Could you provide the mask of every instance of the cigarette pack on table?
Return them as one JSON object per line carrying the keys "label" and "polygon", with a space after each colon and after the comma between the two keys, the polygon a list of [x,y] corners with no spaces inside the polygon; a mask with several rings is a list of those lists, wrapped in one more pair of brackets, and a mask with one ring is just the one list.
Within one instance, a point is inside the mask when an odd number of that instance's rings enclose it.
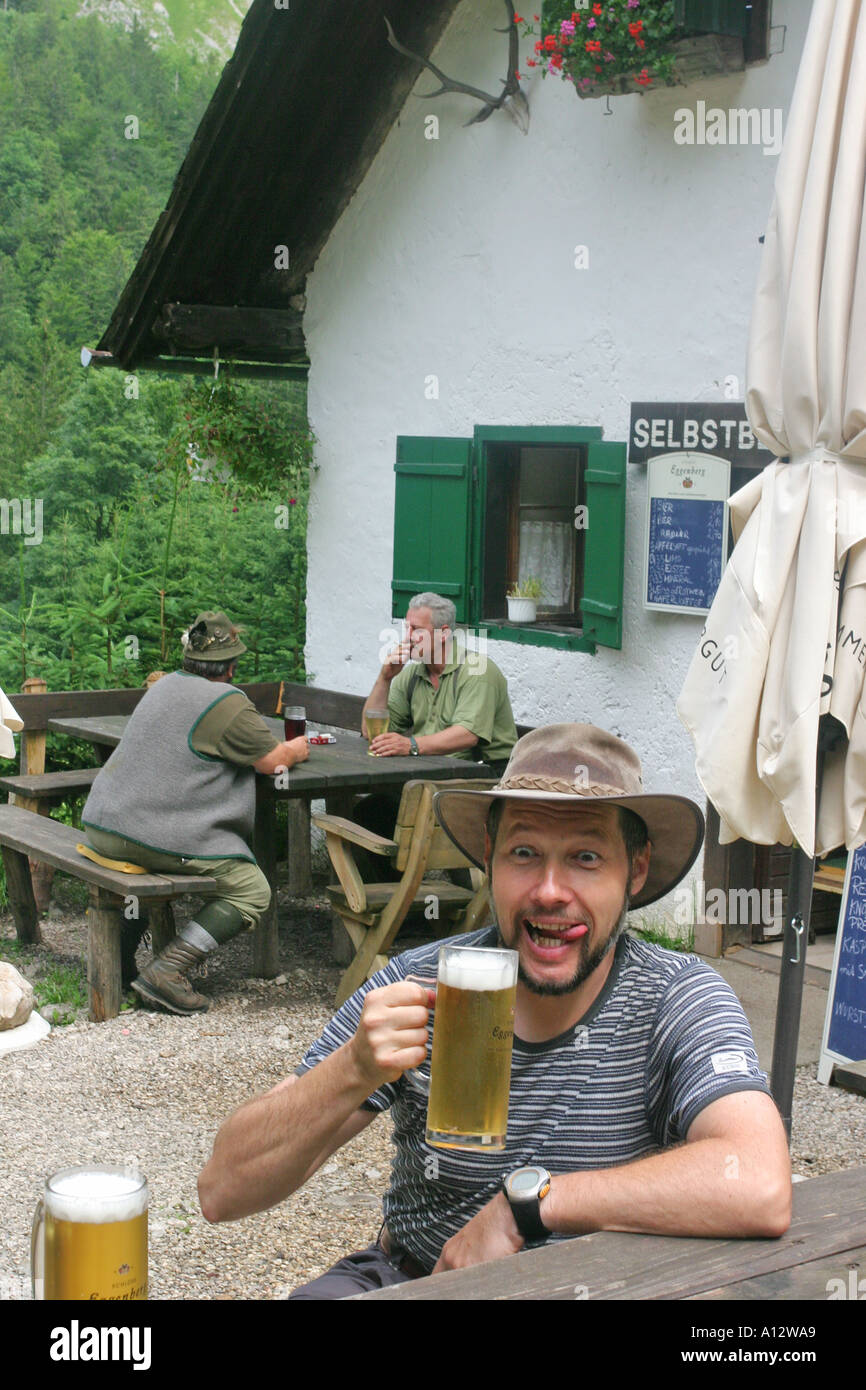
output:
{"label": "cigarette pack on table", "polygon": [[335,737],[329,734],[314,732],[308,733],[308,743],[318,745],[333,744],[337,741]]}

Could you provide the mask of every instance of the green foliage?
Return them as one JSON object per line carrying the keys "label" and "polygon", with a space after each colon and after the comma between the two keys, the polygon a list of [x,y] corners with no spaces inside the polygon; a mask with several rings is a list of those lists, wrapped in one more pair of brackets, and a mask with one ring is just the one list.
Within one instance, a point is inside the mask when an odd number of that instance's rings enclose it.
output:
{"label": "green foliage", "polygon": [[42,948],[23,946],[16,941],[3,939],[0,943],[0,959],[10,961],[22,974],[29,970],[34,992],[34,1007],[37,1011],[48,1004],[70,1004],[74,1010],[58,1021],[62,1026],[75,1022],[78,1015],[88,1009],[87,972],[83,962],[66,964],[48,960],[46,953]]}
{"label": "green foliage", "polygon": [[507,592],[508,597],[538,600],[542,598],[544,591],[540,580],[535,575],[528,575],[523,580],[513,583]]}
{"label": "green foliage", "polygon": [[[78,18],[75,0],[19,0],[18,6],[0,9],[0,493],[8,495],[8,479],[17,480],[22,463],[43,453],[67,395],[80,383],[79,349],[99,340],[130,270],[160,212],[218,76],[218,67],[175,48],[154,51],[139,28],[129,34],[94,17]],[[130,114],[138,120],[138,138],[128,138]]]}
{"label": "green foliage", "polygon": [[[206,390],[141,380],[138,399],[125,400],[122,375],[107,372],[89,377],[69,403],[62,424],[46,453],[24,471],[27,495],[44,500],[42,544],[27,545],[25,536],[0,536],[0,685],[15,691],[25,675],[42,675],[52,689],[140,685],[149,671],[180,663],[180,634],[202,608],[223,609],[246,627],[247,655],[239,672],[244,679],[303,678],[306,501],[308,488],[309,438],[299,400],[232,385],[215,394],[210,414]],[[228,449],[203,462],[204,442],[215,449],[226,417],[235,431],[237,421],[261,422],[263,443],[244,435],[241,455]],[[157,425],[170,409],[172,390],[180,420],[166,445],[160,445]]]}
{"label": "green foliage", "polygon": [[628,928],[634,935],[647,942],[659,945],[671,950],[688,954],[694,952],[694,924],[690,923],[682,926],[673,923],[663,915],[644,910],[633,914]]}
{"label": "green foliage", "polygon": [[[78,0],[21,0],[0,11],[0,497],[39,502],[42,535],[27,535],[4,514],[0,536],[0,685],[14,693],[28,675],[43,675],[50,689],[140,685],[149,671],[180,663],[179,635],[202,608],[222,608],[247,628],[240,679],[303,678],[306,506],[310,457],[304,388],[296,385],[235,385],[224,368],[217,383],[80,368],[80,347],[96,345],[165,200],[218,75],[217,66],[175,47],[154,50],[139,27],[130,32],[78,14]],[[169,16],[176,31],[192,13],[192,1],[173,0]],[[72,754],[53,749],[56,767]]]}

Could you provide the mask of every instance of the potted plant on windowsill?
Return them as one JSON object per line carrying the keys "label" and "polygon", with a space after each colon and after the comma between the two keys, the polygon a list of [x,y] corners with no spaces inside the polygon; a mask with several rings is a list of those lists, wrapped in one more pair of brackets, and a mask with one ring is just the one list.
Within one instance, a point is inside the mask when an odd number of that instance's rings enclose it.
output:
{"label": "potted plant on windowsill", "polygon": [[537,615],[537,605],[543,594],[543,589],[539,580],[534,576],[526,576],[523,580],[513,584],[506,594],[509,621],[517,623],[535,623]]}
{"label": "potted plant on windowsill", "polygon": [[674,0],[600,0],[574,8],[572,0],[547,0],[540,15],[533,16],[534,22],[524,19],[524,38],[534,39],[533,50],[525,65],[531,70],[558,76],[571,83],[581,98],[641,92],[658,87],[684,84],[700,76],[745,69],[743,39],[729,35],[688,33],[676,20]]}

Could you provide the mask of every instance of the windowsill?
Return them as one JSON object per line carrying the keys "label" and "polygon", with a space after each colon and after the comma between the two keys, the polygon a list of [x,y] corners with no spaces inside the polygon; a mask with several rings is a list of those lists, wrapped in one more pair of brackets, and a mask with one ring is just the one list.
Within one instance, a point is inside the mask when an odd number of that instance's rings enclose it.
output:
{"label": "windowsill", "polygon": [[482,620],[479,625],[491,640],[498,640],[514,642],[519,644],[540,646],[593,653],[597,650],[597,643],[575,628],[548,623],[538,623],[527,625],[512,623],[504,619]]}

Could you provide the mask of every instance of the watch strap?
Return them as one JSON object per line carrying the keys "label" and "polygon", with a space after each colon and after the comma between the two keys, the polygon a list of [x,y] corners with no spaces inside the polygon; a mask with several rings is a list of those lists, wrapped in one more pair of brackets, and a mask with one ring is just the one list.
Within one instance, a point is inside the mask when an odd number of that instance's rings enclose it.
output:
{"label": "watch strap", "polygon": [[416,739],[413,735],[409,735],[410,749],[411,756],[420,756],[420,751]]}
{"label": "watch strap", "polygon": [[544,1225],[540,1216],[540,1199],[536,1197],[527,1201],[511,1203],[511,1207],[518,1229],[525,1239],[531,1241],[539,1241],[547,1239],[551,1233]]}
{"label": "watch strap", "polygon": [[550,1178],[548,1174],[539,1194],[521,1199],[512,1198],[504,1181],[503,1190],[511,1208],[518,1230],[525,1239],[531,1241],[545,1240],[552,1234],[542,1221],[540,1213],[540,1202],[550,1189]]}

